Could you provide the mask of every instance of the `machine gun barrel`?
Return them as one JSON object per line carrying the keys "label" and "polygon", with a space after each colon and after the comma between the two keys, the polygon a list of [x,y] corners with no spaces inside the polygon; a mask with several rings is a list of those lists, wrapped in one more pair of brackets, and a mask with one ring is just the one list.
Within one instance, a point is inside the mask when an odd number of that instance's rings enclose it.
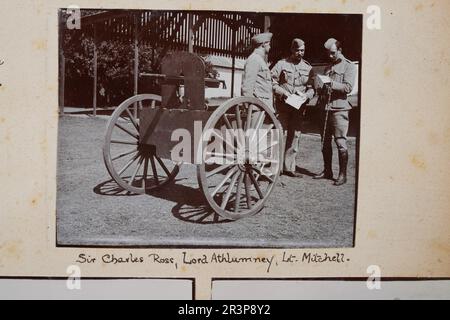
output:
{"label": "machine gun barrel", "polygon": [[[143,73],[139,74],[143,77],[145,77],[150,78],[156,80],[162,80],[165,84],[182,85],[184,84],[185,77],[183,76],[172,76],[163,74]],[[227,89],[226,82],[223,80],[214,79],[210,78],[205,78],[205,84],[207,87],[214,88],[219,88],[222,83],[222,85],[223,89]]]}

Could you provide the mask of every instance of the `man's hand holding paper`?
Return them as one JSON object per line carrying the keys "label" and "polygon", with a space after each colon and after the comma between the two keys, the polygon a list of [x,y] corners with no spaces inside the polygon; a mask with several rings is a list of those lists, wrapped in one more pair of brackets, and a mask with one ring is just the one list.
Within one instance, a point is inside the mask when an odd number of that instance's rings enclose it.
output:
{"label": "man's hand holding paper", "polygon": [[285,100],[286,104],[287,104],[293,107],[298,110],[299,110],[302,105],[306,102],[308,98],[306,94],[298,92],[296,93],[291,95]]}

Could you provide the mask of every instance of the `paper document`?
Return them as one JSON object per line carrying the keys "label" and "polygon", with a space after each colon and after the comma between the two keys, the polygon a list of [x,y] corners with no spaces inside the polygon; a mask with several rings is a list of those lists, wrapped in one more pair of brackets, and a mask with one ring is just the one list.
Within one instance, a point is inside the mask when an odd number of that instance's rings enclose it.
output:
{"label": "paper document", "polygon": [[301,96],[297,94],[293,94],[289,96],[285,101],[287,104],[297,109],[297,110],[306,102],[307,98],[306,94]]}

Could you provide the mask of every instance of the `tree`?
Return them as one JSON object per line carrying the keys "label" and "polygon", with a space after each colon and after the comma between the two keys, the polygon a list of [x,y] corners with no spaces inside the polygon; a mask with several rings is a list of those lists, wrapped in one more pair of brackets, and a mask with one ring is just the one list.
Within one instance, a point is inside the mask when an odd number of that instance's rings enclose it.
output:
{"label": "tree", "polygon": [[[131,38],[113,38],[100,32],[97,36],[97,65],[99,104],[116,105],[133,94],[134,90],[134,45]],[[78,30],[65,30],[62,45],[66,63],[66,81],[71,89],[73,99],[79,99],[81,95],[92,95],[92,83],[89,79],[94,77],[94,51],[95,45],[93,28],[89,26]],[[160,73],[160,65],[164,54],[171,51],[157,45],[147,45],[139,44],[139,73]],[[217,78],[218,74],[213,65],[205,60],[205,77]],[[103,12],[98,10],[81,10],[82,16],[97,14]],[[68,100],[70,106],[70,96]]]}

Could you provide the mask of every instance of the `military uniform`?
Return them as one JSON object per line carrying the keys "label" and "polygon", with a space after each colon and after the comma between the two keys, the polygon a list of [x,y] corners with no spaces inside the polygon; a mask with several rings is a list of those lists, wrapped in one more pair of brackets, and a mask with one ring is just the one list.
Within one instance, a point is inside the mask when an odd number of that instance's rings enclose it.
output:
{"label": "military uniform", "polygon": [[[349,125],[349,110],[351,110],[351,106],[346,96],[351,93],[356,81],[356,66],[349,60],[344,57],[341,53],[336,61],[330,65],[325,70],[325,74],[332,80],[329,85],[329,89],[322,87],[320,97],[319,104],[323,112],[321,129],[325,131],[325,135],[321,132],[323,144],[322,150],[324,163],[324,172],[315,177],[319,179],[333,179],[332,166],[333,151],[332,150],[332,140],[333,136],[339,151],[339,169],[340,167],[339,177],[335,184],[340,185],[346,183],[348,157],[347,136]],[[336,41],[335,39],[329,39],[325,45],[328,50]],[[325,129],[325,119],[327,124]]]}
{"label": "military uniform", "polygon": [[284,161],[284,172],[295,173],[296,169],[296,157],[299,151],[300,147],[302,116],[306,103],[298,110],[288,105],[284,102],[285,97],[295,93],[303,93],[307,95],[308,99],[312,99],[314,95],[314,79],[311,65],[303,59],[299,62],[294,61],[292,57],[280,60],[272,69],[273,87],[276,97],[276,107],[280,121],[284,130],[287,130],[286,142]]}
{"label": "military uniform", "polygon": [[242,80],[242,96],[254,97],[258,98],[273,110],[273,102],[272,79],[269,67],[263,56],[258,52],[253,52],[247,60],[244,68],[244,72]]}
{"label": "military uniform", "polygon": [[[248,58],[245,64],[242,80],[242,96],[256,97],[266,104],[272,111],[274,110],[273,105],[272,76],[264,52],[263,52],[257,48],[253,52]],[[256,35],[252,38],[252,42],[255,47],[265,42],[270,42],[272,35],[270,32]]]}
{"label": "military uniform", "polygon": [[356,78],[356,68],[354,64],[343,56],[340,59],[336,64],[329,65],[325,70],[325,75],[329,76],[332,81],[331,84],[331,97],[329,105],[328,102],[328,96],[324,93],[321,97],[320,104],[323,110],[324,111],[329,110],[329,122],[330,130],[326,130],[326,138],[334,137],[339,150],[347,150],[347,135],[349,122],[348,121],[348,114],[351,109],[351,105],[348,101],[347,96],[352,90],[354,86]]}

